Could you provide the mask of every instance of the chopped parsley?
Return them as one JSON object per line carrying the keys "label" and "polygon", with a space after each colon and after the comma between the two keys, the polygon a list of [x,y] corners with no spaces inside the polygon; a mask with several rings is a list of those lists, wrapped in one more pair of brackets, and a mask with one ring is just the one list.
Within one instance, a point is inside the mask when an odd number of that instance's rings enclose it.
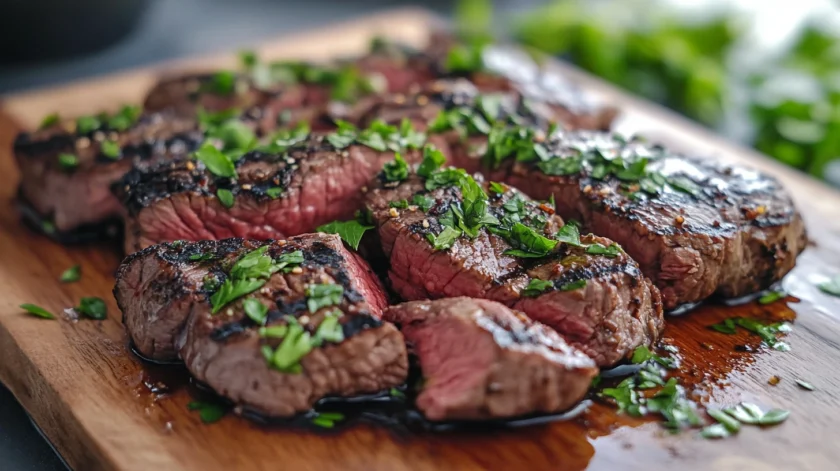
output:
{"label": "chopped parsley", "polygon": [[447,131],[454,130],[463,138],[473,135],[477,135],[481,134],[486,135],[491,133],[491,126],[480,112],[468,107],[459,107],[454,109],[446,110],[441,111],[438,115],[429,125],[429,132],[434,133],[442,133]]}
{"label": "chopped parsley", "polygon": [[314,349],[311,334],[305,330],[295,318],[287,315],[288,327],[287,332],[277,349],[271,354],[270,361],[270,365],[282,372],[297,374],[303,371],[299,361]]}
{"label": "chopped parsley", "polygon": [[107,316],[107,307],[105,303],[101,298],[95,297],[82,297],[79,305],[74,309],[78,312],[92,319],[99,320],[104,320]]}
{"label": "chopped parsley", "polygon": [[501,194],[499,195],[506,193],[508,188],[503,184],[502,183],[494,182],[490,182],[489,187],[490,191],[496,194]]}
{"label": "chopped parsley", "polygon": [[327,135],[326,138],[329,143],[338,150],[343,149],[351,145],[355,141],[358,131],[354,125],[342,120],[336,120],[337,130],[334,132]]}
{"label": "chopped parsley", "polygon": [[444,63],[444,67],[447,72],[454,73],[470,73],[480,71],[484,69],[484,64],[482,56],[484,47],[483,43],[478,42],[473,44],[457,44],[450,48],[448,52]]}
{"label": "chopped parsley", "polygon": [[306,140],[311,132],[308,122],[299,122],[294,129],[287,129],[279,130],[267,139],[267,144],[263,146],[257,147],[257,150],[267,153],[274,153],[278,154],[286,152],[289,148]]}
{"label": "chopped parsley", "polygon": [[327,140],[337,149],[343,149],[354,143],[358,143],[364,145],[380,152],[388,150],[395,152],[411,149],[419,149],[424,145],[426,138],[425,134],[414,130],[409,120],[404,119],[399,127],[388,124],[381,120],[374,120],[367,129],[360,130],[353,125],[344,121],[337,120],[337,131],[327,135]]}
{"label": "chopped parsley", "polygon": [[188,410],[193,411],[197,411],[202,422],[206,424],[214,423],[220,421],[227,413],[230,407],[216,402],[200,401],[193,401],[187,404]]}
{"label": "chopped parsley", "polygon": [[284,188],[280,187],[271,187],[265,190],[266,195],[270,197],[272,199],[276,199],[280,197],[284,192]]}
{"label": "chopped parsley", "polygon": [[786,297],[786,292],[779,290],[775,290],[768,292],[761,296],[758,300],[759,304],[765,305],[773,303]]}
{"label": "chopped parsley", "polygon": [[344,335],[342,327],[339,321],[343,314],[340,310],[335,310],[327,313],[315,332],[315,338],[316,342],[324,341],[328,342],[339,343],[344,340]]}
{"label": "chopped parsley", "polygon": [[563,284],[559,286],[559,291],[573,291],[585,287],[587,283],[587,279],[581,279],[576,281]]}
{"label": "chopped parsley", "polygon": [[790,332],[791,328],[789,323],[784,322],[780,322],[765,324],[760,321],[753,319],[738,317],[726,319],[720,323],[709,326],[710,328],[719,332],[731,335],[737,332],[736,326],[744,329],[760,337],[769,347],[782,351],[787,351],[791,348],[787,343],[779,341],[777,334]]}
{"label": "chopped parsley", "polygon": [[280,270],[288,271],[303,262],[303,256],[301,250],[281,255],[276,261],[271,259],[266,253],[269,246],[267,245],[242,255],[232,267],[229,275],[210,299],[213,314],[219,312],[225,305],[262,287],[270,276]]}
{"label": "chopped parsley", "polygon": [[55,319],[55,315],[50,312],[44,308],[30,303],[25,303],[18,306],[22,309],[31,315],[42,318],[47,319]]}
{"label": "chopped parsley", "polygon": [[68,153],[62,153],[58,155],[58,163],[60,167],[64,170],[72,170],[78,167],[79,163],[79,159],[76,155]]}
{"label": "chopped parsley", "polygon": [[555,238],[559,241],[575,247],[582,247],[580,239],[580,234],[578,225],[570,222],[568,222],[556,233]]}
{"label": "chopped parsley", "polygon": [[221,204],[226,208],[231,208],[234,204],[235,198],[231,190],[225,189],[218,189],[216,193],[218,199]]}
{"label": "chopped parsley", "polygon": [[396,152],[394,161],[385,163],[383,167],[383,175],[385,180],[391,182],[397,182],[405,180],[408,176],[408,166],[406,162],[399,153]]}
{"label": "chopped parsley", "polygon": [[827,294],[840,297],[840,275],[838,275],[827,281],[821,283],[817,286],[821,291]]}
{"label": "chopped parsley", "polygon": [[426,145],[423,149],[423,158],[417,170],[417,175],[427,178],[435,172],[445,163],[446,159],[442,152],[430,145]]}
{"label": "chopped parsley", "polygon": [[739,432],[742,424],[767,426],[778,424],[786,420],[791,412],[780,409],[773,409],[766,412],[762,411],[757,405],[749,403],[741,403],[736,406],[724,409],[708,409],[707,412],[717,423],[704,428],[701,434],[704,438],[724,438]]}
{"label": "chopped parsley", "polygon": [[203,84],[202,91],[220,95],[233,95],[236,91],[237,74],[232,71],[221,71],[214,74],[207,83]]}
{"label": "chopped parsley", "polygon": [[621,253],[621,249],[618,245],[614,243],[609,246],[605,246],[599,243],[593,243],[595,244],[588,245],[585,250],[586,253],[596,255],[602,255],[611,258],[617,257]]}
{"label": "chopped parsley", "polygon": [[193,154],[199,161],[203,162],[209,171],[213,174],[217,176],[236,179],[238,176],[233,162],[230,157],[219,150],[211,143],[206,142]]}
{"label": "chopped parsley", "polygon": [[531,279],[525,289],[521,292],[522,296],[529,297],[534,297],[538,296],[547,290],[552,289],[554,286],[552,281],[535,279]]}
{"label": "chopped parsley", "polygon": [[200,262],[207,261],[215,259],[215,255],[210,252],[206,252],[208,253],[197,253],[190,255],[189,260],[192,261],[196,261]]}
{"label": "chopped parsley", "polygon": [[235,151],[246,152],[254,148],[257,144],[257,138],[255,132],[244,122],[237,119],[232,119],[210,129],[206,132],[207,138],[215,138],[222,142],[222,152]]}
{"label": "chopped parsley", "polygon": [[422,211],[426,212],[430,210],[435,203],[435,199],[425,195],[418,194],[413,196],[411,203],[419,207]]}
{"label": "chopped parsley", "polygon": [[116,141],[106,140],[101,143],[100,149],[102,154],[107,157],[113,159],[119,159],[121,153],[121,149],[119,145]]}
{"label": "chopped parsley", "polygon": [[345,418],[343,414],[336,412],[316,412],[314,417],[310,420],[312,424],[323,428],[333,428],[336,422],[342,421]]}
{"label": "chopped parsley", "polygon": [[60,115],[57,113],[51,113],[43,118],[39,126],[39,129],[45,129],[54,126],[60,122]]}
{"label": "chopped parsley", "polygon": [[356,251],[365,232],[375,227],[361,222],[357,219],[347,221],[335,221],[321,226],[316,229],[317,232],[320,232],[339,235],[343,241]]}
{"label": "chopped parsley", "polygon": [[77,264],[69,268],[62,272],[59,279],[62,283],[70,283],[75,282],[80,280],[81,276],[81,266]]}
{"label": "chopped parsley", "polygon": [[102,126],[102,122],[95,116],[82,116],[76,119],[76,132],[79,134],[88,134],[96,130]]}
{"label": "chopped parsley", "polygon": [[344,292],[344,287],[338,284],[330,283],[328,284],[312,284],[307,287],[305,291],[307,298],[307,306],[311,314],[314,313],[320,309],[326,307],[340,304],[343,298]]}
{"label": "chopped parsley", "polygon": [[540,258],[549,254],[558,244],[557,240],[550,239],[540,234],[533,229],[517,221],[505,235],[506,240],[515,248],[504,251],[504,254],[525,258]]}
{"label": "chopped parsley", "polygon": [[118,131],[125,131],[135,124],[140,116],[142,111],[139,106],[131,105],[124,105],[118,112],[111,116],[103,115],[104,121],[110,129]]}
{"label": "chopped parsley", "polygon": [[264,325],[267,319],[268,307],[264,305],[261,301],[252,297],[244,300],[243,303],[243,307],[246,315],[258,325]]}
{"label": "chopped parsley", "polygon": [[560,176],[573,175],[579,173],[583,168],[582,163],[583,161],[581,155],[575,156],[555,156],[547,160],[539,162],[537,166],[545,175]]}
{"label": "chopped parsley", "polygon": [[426,238],[432,244],[435,251],[440,250],[446,250],[452,247],[454,243],[463,233],[461,230],[447,226],[443,230],[440,234],[436,235],[430,232],[426,234]]}

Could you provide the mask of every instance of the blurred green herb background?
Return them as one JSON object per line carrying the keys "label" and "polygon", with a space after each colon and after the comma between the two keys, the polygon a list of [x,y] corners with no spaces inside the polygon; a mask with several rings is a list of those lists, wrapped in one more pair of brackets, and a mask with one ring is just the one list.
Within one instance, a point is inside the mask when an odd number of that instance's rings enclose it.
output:
{"label": "blurred green herb background", "polygon": [[[813,9],[781,44],[769,47],[756,43],[754,11],[732,6],[733,2],[711,2],[706,6],[686,8],[681,2],[654,0],[553,0],[520,14],[505,24],[515,40],[530,48],[563,58],[634,93],[660,103],[761,151],[786,164],[840,185],[840,41],[824,10]],[[461,0],[455,13],[461,35],[485,41],[491,28],[492,4],[491,0]],[[812,8],[806,0],[801,5],[791,4],[793,8]],[[776,8],[776,2],[767,2],[758,8]]]}

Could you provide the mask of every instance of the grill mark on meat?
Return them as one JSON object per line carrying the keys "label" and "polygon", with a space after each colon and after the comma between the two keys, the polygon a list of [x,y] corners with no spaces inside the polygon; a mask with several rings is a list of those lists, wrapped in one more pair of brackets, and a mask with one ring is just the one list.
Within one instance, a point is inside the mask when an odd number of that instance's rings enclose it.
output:
{"label": "grill mark on meat", "polygon": [[[630,354],[638,345],[649,345],[657,339],[663,328],[662,306],[658,290],[642,278],[638,265],[622,251],[612,258],[587,254],[582,247],[573,247],[560,243],[553,254],[539,259],[519,259],[503,253],[512,247],[500,237],[481,229],[477,238],[470,240],[459,238],[451,249],[435,251],[424,236],[432,231],[438,233],[441,228],[438,218],[461,197],[454,187],[435,189],[429,194],[437,200],[436,208],[425,213],[420,209],[402,209],[394,213],[388,202],[412,199],[413,195],[425,191],[423,179],[413,176],[393,189],[381,186],[368,193],[367,204],[377,227],[385,254],[391,259],[389,275],[393,287],[404,300],[461,296],[485,297],[522,310],[528,315],[556,329],[572,343],[594,358],[602,366],[611,365]],[[521,296],[530,279],[549,280],[554,287],[532,298]],[[499,215],[500,207],[519,193],[511,187],[503,198],[490,198],[490,212]],[[563,225],[557,216],[546,216],[547,226],[546,233],[553,234]],[[610,240],[590,235],[580,237],[583,244],[612,245]],[[585,287],[563,292],[562,286],[582,279],[588,280]],[[529,217],[527,211],[519,217]]]}
{"label": "grill mark on meat", "polygon": [[[337,235],[301,235],[279,242],[261,242],[236,239],[190,243],[168,243],[150,247],[128,257],[119,270],[115,296],[124,316],[126,327],[139,352],[157,362],[182,358],[193,375],[225,397],[246,408],[274,417],[283,417],[307,410],[323,396],[350,396],[381,391],[404,383],[408,368],[404,341],[393,326],[377,319],[386,302],[381,286],[361,259],[344,248]],[[279,339],[260,340],[257,325],[244,313],[243,298],[234,301],[213,316],[205,287],[199,281],[208,273],[229,270],[241,255],[267,244],[266,255],[274,257],[297,250],[318,253],[313,257],[305,257],[300,271],[274,273],[262,288],[249,295],[271,305],[273,300],[303,300],[307,284],[327,282],[337,272],[346,273],[348,290],[360,293],[360,301],[352,302],[345,297],[339,305],[322,308],[299,321],[308,332],[314,332],[327,313],[337,309],[344,314],[338,319],[345,336],[341,342],[325,342],[301,359],[302,373],[287,374],[271,369],[260,351],[262,344],[277,348]],[[277,309],[271,309],[267,326],[278,325]],[[196,254],[214,257],[210,260],[189,260]],[[149,276],[157,284],[151,289]],[[146,289],[139,288],[141,279]]]}

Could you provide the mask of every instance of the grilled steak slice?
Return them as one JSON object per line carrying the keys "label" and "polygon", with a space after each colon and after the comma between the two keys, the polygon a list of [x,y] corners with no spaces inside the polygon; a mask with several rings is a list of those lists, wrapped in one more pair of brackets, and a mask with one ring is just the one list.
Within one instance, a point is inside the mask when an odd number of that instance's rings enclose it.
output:
{"label": "grilled steak slice", "polygon": [[[312,231],[319,226],[337,219],[350,219],[363,204],[363,189],[379,171],[384,163],[393,158],[393,152],[379,152],[365,145],[349,145],[345,143],[338,148],[322,135],[312,135],[309,139],[286,150],[274,152],[258,150],[248,153],[234,163],[239,179],[216,176],[201,162],[186,161],[169,163],[150,170],[136,169],[126,175],[117,191],[127,210],[126,225],[126,251],[130,252],[162,241],[216,239],[239,237],[262,239],[281,238]],[[218,195],[220,190],[232,192],[232,205],[228,208]],[[417,152],[410,150],[403,155],[410,161]]]}
{"label": "grilled steak slice", "polygon": [[[523,188],[533,198],[547,198],[554,194],[557,212],[564,217],[582,220],[587,229],[616,241],[638,262],[643,272],[660,288],[665,307],[671,309],[685,303],[698,302],[714,294],[726,297],[740,297],[769,287],[793,268],[797,256],[806,246],[804,224],[790,197],[775,179],[752,170],[720,164],[710,160],[677,155],[661,147],[614,135],[581,131],[555,134],[544,147],[549,158],[543,162],[518,162],[505,158],[498,169],[486,171],[488,177]],[[471,158],[470,166],[476,166],[476,159],[462,153],[456,164]]]}
{"label": "grilled steak slice", "polygon": [[[367,195],[367,206],[377,227],[383,250],[390,260],[389,276],[393,289],[406,300],[463,296],[491,299],[523,311],[530,317],[558,331],[568,342],[582,350],[601,366],[611,365],[624,358],[640,345],[649,345],[657,339],[663,327],[662,310],[658,290],[642,277],[637,264],[609,240],[591,235],[566,239],[570,243],[536,237],[555,237],[563,223],[547,204],[530,201],[516,190],[505,186],[494,185],[487,203],[487,216],[477,215],[488,223],[474,231],[476,237],[458,236],[460,228],[474,226],[476,202],[464,202],[461,187],[445,185],[429,190],[443,182],[459,180],[454,169],[436,171],[427,179],[414,175],[396,185],[386,181]],[[576,229],[570,225],[559,232],[576,234]]]}
{"label": "grilled steak slice", "polygon": [[398,326],[418,358],[425,382],[415,404],[429,420],[509,418],[534,413],[551,413],[566,410],[584,396],[598,370],[593,360],[568,345],[556,332],[499,303],[482,299],[460,297],[431,301],[414,301],[391,307],[385,311],[384,317]]}
{"label": "grilled steak slice", "polygon": [[[130,336],[141,353],[155,359],[173,359],[176,351],[192,374],[220,394],[250,411],[269,416],[287,416],[310,409],[316,400],[328,395],[348,396],[376,392],[404,383],[407,372],[407,357],[402,336],[392,325],[379,320],[386,303],[383,290],[365,262],[345,249],[337,235],[305,235],[284,241],[260,242],[237,239],[191,243],[161,244],[130,256],[119,269],[115,294]],[[242,286],[258,279],[264,282],[243,290]]]}
{"label": "grilled steak slice", "polygon": [[58,232],[67,232],[84,225],[99,223],[120,213],[120,203],[110,192],[110,185],[121,178],[134,164],[146,165],[183,156],[192,151],[204,137],[195,120],[182,119],[167,113],[144,114],[136,118],[130,108],[112,117],[89,117],[79,121],[84,125],[78,127],[76,121],[58,122],[38,131],[19,134],[14,144],[15,159],[22,175],[20,193],[22,198],[43,220],[50,220]]}

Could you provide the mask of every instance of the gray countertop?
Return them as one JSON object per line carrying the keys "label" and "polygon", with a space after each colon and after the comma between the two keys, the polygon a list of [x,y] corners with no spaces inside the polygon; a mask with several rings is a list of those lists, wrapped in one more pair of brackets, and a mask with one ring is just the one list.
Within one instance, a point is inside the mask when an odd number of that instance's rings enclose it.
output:
{"label": "gray countertop", "polygon": [[[135,30],[117,44],[94,54],[63,61],[16,65],[0,64],[0,94],[50,85],[171,59],[222,50],[236,49],[258,41],[298,30],[365,15],[382,9],[421,3],[424,7],[443,14],[449,14],[453,2],[442,0],[408,2],[393,0],[363,0],[359,1],[325,0],[309,0],[302,2],[263,0],[155,0]],[[35,428],[9,391],[0,385],[0,469],[14,471],[66,469],[62,462]],[[498,13],[513,13],[529,1],[495,1]]]}

